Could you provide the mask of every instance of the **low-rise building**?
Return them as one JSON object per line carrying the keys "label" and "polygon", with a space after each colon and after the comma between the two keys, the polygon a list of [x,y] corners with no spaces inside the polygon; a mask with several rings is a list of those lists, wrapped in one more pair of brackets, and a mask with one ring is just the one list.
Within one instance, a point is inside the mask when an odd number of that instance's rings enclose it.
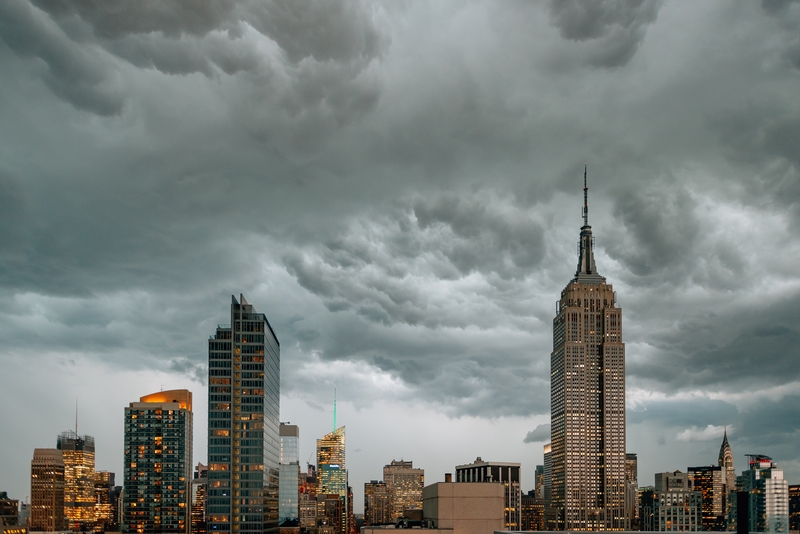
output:
{"label": "low-rise building", "polygon": [[641,504],[641,510],[642,530],[662,532],[694,532],[702,530],[702,496],[701,492],[693,490],[691,481],[687,473],[676,472],[656,473],[655,478],[655,488],[642,491]]}

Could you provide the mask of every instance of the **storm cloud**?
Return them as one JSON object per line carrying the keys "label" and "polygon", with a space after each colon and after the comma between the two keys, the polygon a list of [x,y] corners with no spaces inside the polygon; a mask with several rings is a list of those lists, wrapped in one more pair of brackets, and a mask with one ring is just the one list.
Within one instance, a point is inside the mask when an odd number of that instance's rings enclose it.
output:
{"label": "storm cloud", "polygon": [[531,486],[542,440],[548,439],[552,322],[560,292],[574,274],[581,215],[584,164],[588,164],[589,205],[599,271],[612,283],[623,312],[626,348],[629,451],[639,453],[640,476],[714,462],[725,424],[736,455],[756,450],[774,457],[791,479],[799,478],[798,355],[800,175],[799,2],[764,1],[760,3],[554,0],[548,3],[207,1],[107,2],[8,0],[0,3],[0,332],[5,402],[17,410],[0,421],[24,446],[0,444],[1,474],[14,498],[26,495],[29,453],[72,424],[72,399],[80,395],[86,431],[99,439],[98,467],[120,471],[121,409],[130,401],[170,383],[195,388],[197,460],[204,456],[203,397],[208,336],[228,317],[229,295],[242,293],[267,315],[281,343],[283,418],[301,425],[305,457],[328,426],[334,387],[359,459],[348,465],[354,485],[375,478],[391,452],[441,474],[474,457],[523,462],[523,484]]}

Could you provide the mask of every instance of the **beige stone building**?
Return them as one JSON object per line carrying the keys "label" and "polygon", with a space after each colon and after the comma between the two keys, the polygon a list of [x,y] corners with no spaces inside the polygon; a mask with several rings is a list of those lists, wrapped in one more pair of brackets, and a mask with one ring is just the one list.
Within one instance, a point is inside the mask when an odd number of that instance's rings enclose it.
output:
{"label": "beige stone building", "polygon": [[625,390],[625,347],[622,341],[622,311],[616,304],[616,295],[611,285],[597,272],[593,253],[594,239],[588,221],[587,186],[584,182],[584,224],[580,232],[577,272],[561,294],[553,324],[554,347],[551,356],[551,391],[552,507],[555,524],[549,526],[557,530],[629,530],[630,523],[626,508],[625,463],[626,459]]}
{"label": "beige stone building", "polygon": [[391,521],[395,522],[402,516],[406,510],[417,510],[422,508],[422,492],[424,484],[424,470],[420,468],[414,468],[412,461],[399,461],[394,460],[388,465],[384,466],[384,482],[388,491],[391,505]]}
{"label": "beige stone building", "polygon": [[65,466],[61,449],[35,449],[31,465],[31,512],[29,520],[31,530],[52,531],[62,531],[66,525],[64,509],[65,479]]}
{"label": "beige stone building", "polygon": [[[454,534],[490,534],[505,528],[504,509],[505,498],[502,484],[491,484],[467,482],[439,482],[423,488],[423,523],[425,527],[422,532],[433,534],[441,533]],[[362,527],[361,534],[386,534],[386,527]]]}

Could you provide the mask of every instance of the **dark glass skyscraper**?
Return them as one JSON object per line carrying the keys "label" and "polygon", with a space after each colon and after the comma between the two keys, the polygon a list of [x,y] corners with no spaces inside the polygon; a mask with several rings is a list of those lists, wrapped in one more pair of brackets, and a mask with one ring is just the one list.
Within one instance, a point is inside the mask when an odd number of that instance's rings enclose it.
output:
{"label": "dark glass skyscraper", "polygon": [[550,527],[560,530],[628,530],[630,525],[625,502],[626,427],[625,419],[625,349],[622,339],[622,311],[616,304],[616,296],[611,285],[596,270],[593,251],[594,239],[588,221],[587,186],[584,182],[584,223],[581,229],[578,247],[578,266],[575,276],[562,291],[553,323],[553,351],[551,355],[551,394],[552,506],[555,513],[555,524]]}
{"label": "dark glass skyscraper", "polygon": [[279,475],[279,423],[280,345],[274,332],[265,315],[259,312],[240,295],[239,302],[232,296],[230,324],[218,325],[215,335],[209,339],[208,452],[208,491],[207,522],[208,532],[229,533],[233,534],[278,531]]}

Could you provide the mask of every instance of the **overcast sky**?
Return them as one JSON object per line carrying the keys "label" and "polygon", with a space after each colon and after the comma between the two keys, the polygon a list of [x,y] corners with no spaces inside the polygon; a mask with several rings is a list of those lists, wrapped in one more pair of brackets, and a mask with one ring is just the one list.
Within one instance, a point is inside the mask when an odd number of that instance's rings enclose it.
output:
{"label": "overcast sky", "polygon": [[207,337],[229,319],[230,294],[241,294],[268,316],[281,343],[281,418],[301,427],[301,463],[313,456],[314,440],[330,430],[334,387],[338,389],[338,423],[347,426],[347,463],[360,512],[364,481],[382,478],[382,465],[402,457],[425,469],[428,483],[475,459],[522,462],[524,490],[531,489],[549,424],[549,360],[556,299],[576,270],[584,162],[588,162],[590,209],[599,271],[613,284],[623,311],[627,361],[628,450],[639,454],[639,485],[653,484],[654,472],[715,463],[726,423],[739,472],[746,452],[772,455],[792,483],[800,483],[800,96],[800,2],[662,2],[656,1],[434,2],[166,0],[162,1],[2,0],[0,4],[0,451],[0,489],[21,500],[29,493],[29,467],[34,447],[55,447],[57,433],[74,427],[76,396],[80,405],[79,432],[96,436],[98,469],[113,470],[122,484],[123,407],[154,390],[187,387],[195,393],[195,461],[205,461]]}

